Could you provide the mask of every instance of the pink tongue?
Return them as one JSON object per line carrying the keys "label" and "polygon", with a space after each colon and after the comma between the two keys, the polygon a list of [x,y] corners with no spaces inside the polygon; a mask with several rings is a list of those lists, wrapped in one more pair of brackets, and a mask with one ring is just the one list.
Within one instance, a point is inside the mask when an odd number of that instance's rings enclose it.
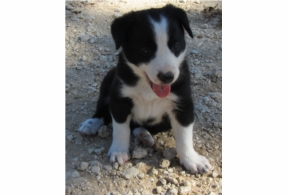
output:
{"label": "pink tongue", "polygon": [[154,92],[155,92],[157,96],[161,98],[165,98],[170,93],[170,89],[171,89],[170,85],[166,84],[168,85],[158,85],[154,83],[152,83],[152,88]]}

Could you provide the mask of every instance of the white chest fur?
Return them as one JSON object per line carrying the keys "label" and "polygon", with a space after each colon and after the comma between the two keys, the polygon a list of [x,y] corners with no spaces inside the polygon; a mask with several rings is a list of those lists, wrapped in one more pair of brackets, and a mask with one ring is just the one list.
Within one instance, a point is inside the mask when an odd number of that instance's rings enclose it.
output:
{"label": "white chest fur", "polygon": [[171,93],[165,98],[159,98],[152,90],[148,83],[142,79],[141,79],[135,87],[131,87],[125,86],[122,89],[122,94],[124,97],[128,97],[132,99],[133,103],[132,114],[132,120],[137,123],[140,124],[150,118],[154,118],[155,120],[150,124],[156,124],[162,121],[162,116],[166,113],[170,114],[173,109],[175,109],[176,105],[174,102],[177,100],[177,96],[172,93]]}

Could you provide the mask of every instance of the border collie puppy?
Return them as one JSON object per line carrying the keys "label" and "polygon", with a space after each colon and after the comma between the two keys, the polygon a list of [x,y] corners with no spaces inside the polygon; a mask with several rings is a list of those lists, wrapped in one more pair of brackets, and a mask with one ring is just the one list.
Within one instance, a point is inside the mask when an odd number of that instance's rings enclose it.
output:
{"label": "border collie puppy", "polygon": [[117,66],[111,69],[105,77],[101,85],[99,99],[97,103],[97,110],[93,117],[82,123],[79,129],[80,133],[86,135],[94,135],[101,126],[106,125],[112,122],[113,128],[113,141],[108,153],[112,162],[117,161],[120,165],[129,159],[129,149],[131,130],[133,135],[146,146],[152,146],[154,141],[151,135],[163,131],[171,130],[172,129],[175,137],[177,153],[181,164],[193,174],[208,172],[211,167],[208,160],[196,152],[193,147],[193,136],[194,108],[191,96],[190,79],[189,67],[185,60],[186,46],[184,34],[184,29],[188,33],[190,37],[193,37],[186,14],[183,10],[172,5],[168,5],[162,8],[137,11],[126,14],[114,20],[111,26],[111,31],[117,50],[121,47]]}

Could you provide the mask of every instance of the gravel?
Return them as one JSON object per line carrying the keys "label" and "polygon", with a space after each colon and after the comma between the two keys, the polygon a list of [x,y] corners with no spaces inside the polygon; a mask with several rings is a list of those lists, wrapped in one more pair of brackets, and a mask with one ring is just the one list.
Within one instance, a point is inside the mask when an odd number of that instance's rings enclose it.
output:
{"label": "gravel", "polygon": [[99,166],[96,165],[91,168],[91,172],[95,173],[96,175],[100,175],[101,174],[101,170]]}
{"label": "gravel", "polygon": [[170,161],[166,159],[162,159],[162,161],[160,163],[160,167],[164,168],[168,168],[170,164]]}
{"label": "gravel", "polygon": [[90,38],[90,36],[88,35],[83,35],[79,37],[80,41],[88,41]]}
{"label": "gravel", "polygon": [[169,149],[165,149],[163,153],[164,158],[168,160],[170,160],[176,157],[177,154],[176,149],[177,148],[167,148]]}
{"label": "gravel", "polygon": [[132,152],[132,158],[135,159],[140,159],[145,158],[148,154],[147,150],[141,147],[136,147]]}
{"label": "gravel", "polygon": [[77,167],[78,172],[79,171],[83,171],[87,169],[89,165],[89,163],[87,162],[80,162],[78,166]]}

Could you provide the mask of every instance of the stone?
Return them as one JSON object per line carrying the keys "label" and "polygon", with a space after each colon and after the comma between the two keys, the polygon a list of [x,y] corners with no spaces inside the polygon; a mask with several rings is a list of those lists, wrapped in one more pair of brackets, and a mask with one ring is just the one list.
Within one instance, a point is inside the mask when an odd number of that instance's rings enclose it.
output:
{"label": "stone", "polygon": [[98,131],[98,135],[103,138],[107,138],[111,136],[111,132],[107,126],[102,126]]}
{"label": "stone", "polygon": [[157,170],[154,168],[152,168],[149,173],[150,176],[157,176],[158,174],[158,170]]}
{"label": "stone", "polygon": [[75,171],[72,171],[70,176],[74,178],[79,177],[80,177],[80,175],[78,171],[74,170]]}
{"label": "stone", "polygon": [[169,149],[165,149],[163,153],[164,158],[168,160],[170,160],[176,157],[177,153],[175,148],[167,148]]}
{"label": "stone", "polygon": [[136,176],[140,179],[144,179],[145,175],[144,173],[141,173]]}
{"label": "stone", "polygon": [[196,55],[200,53],[196,50],[194,49],[190,51],[192,52],[191,53]]}
{"label": "stone", "polygon": [[185,186],[180,186],[179,189],[179,195],[189,195],[187,194],[191,191],[191,187]]}
{"label": "stone", "polygon": [[136,168],[134,167],[130,167],[132,168],[126,169],[126,170],[122,172],[121,176],[124,178],[129,180],[130,179],[136,176],[139,172],[140,171]]}
{"label": "stone", "polygon": [[166,181],[172,184],[177,185],[179,183],[177,179],[173,177],[167,177],[164,179],[168,180]]}
{"label": "stone", "polygon": [[107,56],[103,55],[100,55],[99,59],[101,60],[99,61],[107,61]]}
{"label": "stone", "polygon": [[87,162],[83,162],[79,163],[79,165],[77,167],[78,172],[79,171],[83,171],[87,169],[89,165],[89,163]]}
{"label": "stone", "polygon": [[74,8],[72,6],[68,4],[67,6],[66,4],[66,10],[72,10]]}
{"label": "stone", "polygon": [[90,43],[92,44],[96,42],[96,38],[95,37],[91,37],[89,40],[89,44]]}
{"label": "stone", "polygon": [[164,179],[160,179],[159,182],[161,185],[165,186],[167,183],[168,182]]}
{"label": "stone", "polygon": [[101,173],[100,167],[96,165],[91,168],[91,172],[95,173],[96,175],[100,175]]}
{"label": "stone", "polygon": [[165,195],[178,195],[178,189],[176,188],[171,188],[173,189],[169,189]]}
{"label": "stone", "polygon": [[213,192],[209,192],[208,195],[217,195]]}
{"label": "stone", "polygon": [[80,41],[88,41],[90,38],[90,36],[88,35],[83,35],[79,37]]}
{"label": "stone", "polygon": [[145,158],[148,154],[147,150],[143,149],[145,148],[140,147],[136,147],[132,152],[132,158],[135,159],[140,159]]}
{"label": "stone", "polygon": [[112,166],[110,165],[107,165],[103,166],[103,169],[107,171],[108,171],[112,170]]}
{"label": "stone", "polygon": [[159,185],[156,189],[156,191],[158,194],[162,192],[163,190],[164,189],[160,186]]}
{"label": "stone", "polygon": [[104,147],[100,147],[102,148],[98,148],[94,150],[95,154],[99,155],[103,153],[104,151]]}
{"label": "stone", "polygon": [[162,159],[161,164],[160,162],[160,167],[164,168],[168,168],[170,164],[170,161],[166,159]]}

